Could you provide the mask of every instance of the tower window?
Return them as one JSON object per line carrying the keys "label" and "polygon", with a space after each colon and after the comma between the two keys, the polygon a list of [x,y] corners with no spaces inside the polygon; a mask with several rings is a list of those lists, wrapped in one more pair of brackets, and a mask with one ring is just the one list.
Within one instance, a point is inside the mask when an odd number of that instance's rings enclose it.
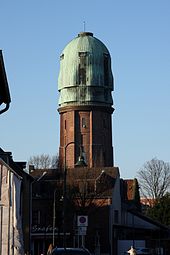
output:
{"label": "tower window", "polygon": [[79,84],[84,84],[85,86],[86,82],[86,66],[87,56],[87,52],[79,52]]}
{"label": "tower window", "polygon": [[104,54],[104,63],[103,61],[104,67],[104,85],[107,86],[109,81],[109,55],[105,53]]}
{"label": "tower window", "polygon": [[67,125],[66,120],[64,122],[64,127],[66,130]]}
{"label": "tower window", "polygon": [[[81,142],[81,146],[83,143],[83,135],[81,133],[81,138],[80,136]],[[82,148],[81,147],[81,149],[82,149]]]}
{"label": "tower window", "polygon": [[60,55],[60,60],[63,60],[64,58],[64,54]]}
{"label": "tower window", "polygon": [[82,128],[86,128],[86,119],[84,118],[82,118]]}

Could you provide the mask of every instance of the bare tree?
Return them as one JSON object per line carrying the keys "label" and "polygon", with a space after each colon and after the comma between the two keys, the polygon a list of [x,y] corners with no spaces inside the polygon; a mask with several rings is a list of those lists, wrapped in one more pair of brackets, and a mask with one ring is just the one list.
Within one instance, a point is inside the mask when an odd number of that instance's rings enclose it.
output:
{"label": "bare tree", "polygon": [[37,169],[48,169],[57,168],[58,164],[58,155],[51,156],[48,154],[43,154],[39,155],[31,156],[28,162],[29,165],[34,165],[34,168]]}
{"label": "bare tree", "polygon": [[53,155],[51,158],[51,168],[54,169],[58,168],[59,163],[59,159],[58,155]]}
{"label": "bare tree", "polygon": [[79,171],[73,173],[73,175],[71,170],[68,174],[68,195],[73,207],[74,207],[80,211],[85,212],[88,214],[92,213],[95,209],[95,212],[97,209],[105,206],[108,205],[108,200],[109,194],[111,197],[111,189],[113,188],[114,182],[114,178],[108,175],[103,171],[96,178],[94,174],[89,171],[89,169],[83,169],[83,171],[82,172],[79,168]]}
{"label": "bare tree", "polygon": [[156,204],[165,194],[169,189],[170,187],[170,164],[165,162],[162,160],[158,160],[157,158],[153,158],[152,160],[146,162],[141,170],[139,170],[138,175],[139,185],[141,189],[141,193],[145,198],[149,198],[149,199],[152,203],[152,205]]}

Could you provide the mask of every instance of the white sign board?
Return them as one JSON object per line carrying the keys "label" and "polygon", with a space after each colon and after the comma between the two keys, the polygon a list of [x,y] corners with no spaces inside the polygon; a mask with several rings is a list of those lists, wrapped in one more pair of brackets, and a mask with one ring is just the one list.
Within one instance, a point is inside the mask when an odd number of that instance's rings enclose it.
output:
{"label": "white sign board", "polygon": [[86,235],[87,227],[78,227],[78,235]]}
{"label": "white sign board", "polygon": [[77,226],[80,227],[87,227],[88,225],[88,216],[82,216],[84,215],[80,216],[77,216]]}

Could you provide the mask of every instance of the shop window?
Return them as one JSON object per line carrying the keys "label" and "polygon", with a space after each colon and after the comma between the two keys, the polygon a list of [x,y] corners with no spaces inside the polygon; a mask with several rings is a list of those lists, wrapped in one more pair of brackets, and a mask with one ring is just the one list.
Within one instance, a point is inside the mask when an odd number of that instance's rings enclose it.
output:
{"label": "shop window", "polygon": [[34,211],[33,210],[32,217],[32,224],[35,225],[40,225],[40,211],[38,210]]}

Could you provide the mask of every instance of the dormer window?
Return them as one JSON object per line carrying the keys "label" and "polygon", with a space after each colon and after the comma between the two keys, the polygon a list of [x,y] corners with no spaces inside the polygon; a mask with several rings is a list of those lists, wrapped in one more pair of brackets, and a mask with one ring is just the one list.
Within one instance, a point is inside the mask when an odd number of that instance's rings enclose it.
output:
{"label": "dormer window", "polygon": [[108,53],[104,53],[103,58],[104,58],[103,62],[104,68],[104,85],[107,86],[108,86],[109,78],[109,54]]}
{"label": "dormer window", "polygon": [[86,83],[86,72],[87,58],[87,54],[89,53],[85,52],[79,52],[79,82],[80,86],[81,84],[85,85]]}

